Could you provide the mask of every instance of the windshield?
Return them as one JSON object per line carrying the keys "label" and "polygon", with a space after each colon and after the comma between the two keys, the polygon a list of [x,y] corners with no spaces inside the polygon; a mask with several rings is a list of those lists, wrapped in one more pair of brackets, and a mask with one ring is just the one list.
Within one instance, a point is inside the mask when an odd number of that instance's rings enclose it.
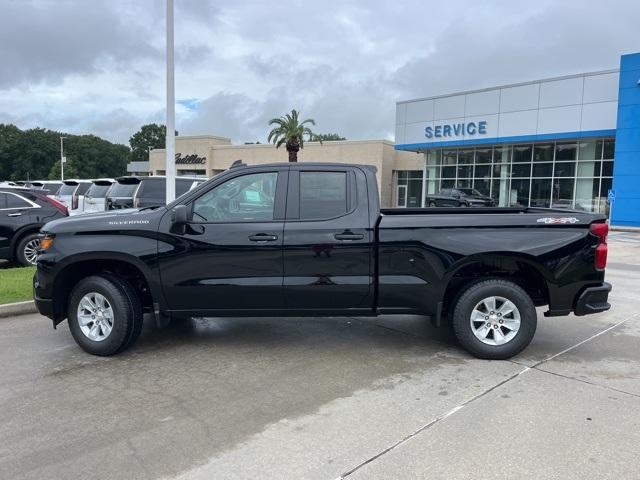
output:
{"label": "windshield", "polygon": [[93,184],[88,190],[86,195],[95,198],[104,198],[111,185],[109,184]]}
{"label": "windshield", "polygon": [[113,184],[113,185],[109,193],[109,197],[125,197],[132,198],[139,184],[140,183],[121,183],[117,182]]}
{"label": "windshield", "polygon": [[482,196],[482,194],[478,191],[476,189],[466,188],[459,188],[458,190],[463,194],[467,196]]}
{"label": "windshield", "polygon": [[73,185],[64,184],[60,189],[57,194],[61,196],[69,195],[73,195],[73,194],[78,187],[77,183]]}

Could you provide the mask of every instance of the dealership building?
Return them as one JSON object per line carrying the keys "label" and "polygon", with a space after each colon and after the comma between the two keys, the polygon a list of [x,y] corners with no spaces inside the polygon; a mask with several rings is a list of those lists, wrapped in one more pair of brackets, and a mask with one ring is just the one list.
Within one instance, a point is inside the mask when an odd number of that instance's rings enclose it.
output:
{"label": "dealership building", "polygon": [[[621,56],[619,69],[559,77],[399,102],[396,107],[396,145],[387,140],[356,140],[319,143],[309,141],[299,153],[299,162],[312,161],[376,165],[382,207],[424,207],[425,195],[434,194],[445,187],[473,188],[495,199],[498,205],[569,208],[611,214],[613,225],[640,226],[640,53]],[[176,137],[176,174],[210,177],[229,168],[236,159],[250,165],[287,161],[287,151],[269,144],[232,145],[230,139],[213,135]],[[161,175],[165,173],[165,150],[150,151],[149,162],[131,162],[128,167],[130,173]]]}
{"label": "dealership building", "polygon": [[[380,139],[378,140],[354,140],[318,142],[305,142],[304,147],[298,153],[298,162],[313,161],[374,165],[377,169],[377,178],[382,206],[388,207],[394,204],[394,191],[395,171],[411,171],[422,168],[424,155],[394,149],[394,142]],[[240,160],[248,165],[255,165],[288,161],[288,155],[284,146],[277,150],[273,144],[254,144],[234,145],[229,138],[212,135],[200,135],[196,136],[176,136],[176,175],[188,176],[211,177],[229,168],[235,161]],[[127,167],[129,174],[158,175],[165,175],[165,157],[166,153],[164,149],[150,150],[148,162],[131,162]]]}
{"label": "dealership building", "polygon": [[640,53],[621,56],[619,69],[580,74],[399,102],[396,111],[396,150],[422,154],[423,168],[394,172],[393,201],[396,206],[424,206],[424,195],[436,193],[442,188],[473,188],[494,198],[500,206],[521,206],[571,208],[611,214],[613,225],[640,226]]}

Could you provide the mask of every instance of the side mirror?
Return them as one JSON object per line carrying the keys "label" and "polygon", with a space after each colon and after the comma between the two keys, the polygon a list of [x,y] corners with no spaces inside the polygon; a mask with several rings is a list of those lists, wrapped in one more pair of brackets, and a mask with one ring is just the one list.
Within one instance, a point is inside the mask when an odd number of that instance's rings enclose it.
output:
{"label": "side mirror", "polygon": [[172,212],[172,223],[175,225],[182,226],[186,225],[189,221],[189,212],[186,205],[177,205]]}

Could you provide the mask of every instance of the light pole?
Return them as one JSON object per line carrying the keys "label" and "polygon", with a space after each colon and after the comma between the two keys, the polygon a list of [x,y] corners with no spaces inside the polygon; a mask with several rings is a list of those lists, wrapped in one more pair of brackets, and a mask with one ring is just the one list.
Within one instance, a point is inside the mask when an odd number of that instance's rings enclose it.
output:
{"label": "light pole", "polygon": [[151,151],[153,150],[153,146],[148,146],[148,161],[149,165],[147,173],[147,175],[151,174],[152,176],[153,172],[151,169]]}
{"label": "light pole", "polygon": [[166,172],[166,202],[169,203],[175,199],[175,97],[174,74],[174,0],[167,0],[166,29],[166,132],[166,146],[165,150],[166,154],[165,168]]}
{"label": "light pole", "polygon": [[60,154],[61,174],[61,179],[63,182],[64,178],[64,163],[66,162],[66,158],[64,156],[63,144],[63,140],[67,138],[68,137],[61,136],[60,139]]}

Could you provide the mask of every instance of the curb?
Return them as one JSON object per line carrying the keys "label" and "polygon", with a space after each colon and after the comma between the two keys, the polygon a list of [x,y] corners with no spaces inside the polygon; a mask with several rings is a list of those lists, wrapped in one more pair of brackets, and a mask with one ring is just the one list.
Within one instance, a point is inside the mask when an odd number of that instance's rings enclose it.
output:
{"label": "curb", "polygon": [[619,226],[610,226],[610,230],[613,231],[625,232],[634,233],[640,233],[640,227]]}
{"label": "curb", "polygon": [[25,301],[0,305],[0,318],[28,314],[33,313],[37,313],[37,309],[33,300]]}

